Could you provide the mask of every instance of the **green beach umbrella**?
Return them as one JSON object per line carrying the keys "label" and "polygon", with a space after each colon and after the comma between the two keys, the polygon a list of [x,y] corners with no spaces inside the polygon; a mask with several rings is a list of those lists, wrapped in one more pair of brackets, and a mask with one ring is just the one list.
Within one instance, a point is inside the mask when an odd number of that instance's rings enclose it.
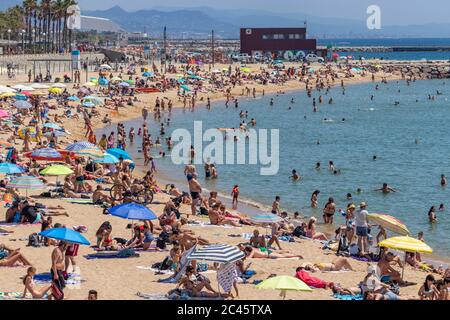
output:
{"label": "green beach umbrella", "polygon": [[66,166],[62,165],[51,165],[40,171],[40,174],[44,175],[55,176],[64,175],[68,175],[73,173],[73,170]]}
{"label": "green beach umbrella", "polygon": [[280,296],[285,300],[286,295],[286,291],[290,290],[291,291],[303,291],[312,292],[312,289],[302,281],[294,277],[290,276],[283,275],[281,276],[276,276],[265,280],[255,287],[259,289],[264,289],[281,290]]}

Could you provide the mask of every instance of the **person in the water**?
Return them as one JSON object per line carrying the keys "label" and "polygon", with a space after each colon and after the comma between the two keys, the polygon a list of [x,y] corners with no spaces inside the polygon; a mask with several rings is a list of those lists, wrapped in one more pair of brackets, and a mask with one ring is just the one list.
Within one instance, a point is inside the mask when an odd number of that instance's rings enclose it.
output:
{"label": "person in the water", "polygon": [[300,180],[300,177],[296,170],[294,170],[296,169],[292,170],[292,176],[291,174],[290,179],[294,180],[292,181],[296,181]]}
{"label": "person in the water", "polygon": [[398,192],[398,190],[396,190],[388,185],[387,183],[383,183],[383,184],[382,188],[377,189],[374,191],[380,191],[384,193],[385,194],[387,194],[391,192]]}

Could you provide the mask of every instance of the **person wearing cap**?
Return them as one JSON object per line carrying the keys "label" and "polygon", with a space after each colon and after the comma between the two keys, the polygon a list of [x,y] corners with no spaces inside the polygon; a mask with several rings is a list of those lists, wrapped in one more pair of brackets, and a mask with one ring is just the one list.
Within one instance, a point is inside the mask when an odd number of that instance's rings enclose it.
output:
{"label": "person wearing cap", "polygon": [[361,202],[360,204],[360,208],[361,209],[356,212],[355,217],[356,235],[358,239],[358,246],[360,251],[360,256],[364,256],[367,252],[368,248],[368,222],[367,217],[368,213],[366,209],[367,205],[365,202]]}

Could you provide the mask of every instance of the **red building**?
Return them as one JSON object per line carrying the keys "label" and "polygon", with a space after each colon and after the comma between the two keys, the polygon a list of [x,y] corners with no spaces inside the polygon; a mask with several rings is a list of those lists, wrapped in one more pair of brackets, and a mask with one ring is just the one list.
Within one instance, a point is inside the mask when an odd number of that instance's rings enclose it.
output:
{"label": "red building", "polygon": [[272,57],[281,58],[292,60],[297,58],[301,55],[317,51],[316,39],[306,39],[306,28],[240,28],[240,41],[241,53],[246,53],[253,56],[258,55],[262,55],[266,56],[271,55]]}

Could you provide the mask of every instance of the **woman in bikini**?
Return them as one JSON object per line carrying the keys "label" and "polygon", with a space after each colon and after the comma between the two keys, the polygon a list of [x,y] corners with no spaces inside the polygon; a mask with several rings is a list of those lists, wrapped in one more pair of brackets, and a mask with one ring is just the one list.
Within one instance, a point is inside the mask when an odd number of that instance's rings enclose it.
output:
{"label": "woman in bikini", "polygon": [[336,210],[336,206],[332,197],[330,197],[323,210],[323,216],[325,225],[326,224],[332,224],[333,222],[333,217]]}
{"label": "woman in bikini", "polygon": [[2,244],[0,244],[0,267],[13,267],[17,265],[17,263],[21,263],[22,265],[27,266],[25,265],[31,266],[31,263],[19,252],[20,248],[15,250],[9,248]]}
{"label": "woman in bikini", "polygon": [[[36,288],[33,278],[36,273],[36,268],[30,266],[27,270],[27,275],[23,278],[23,283],[25,287],[23,294],[23,298],[25,298],[28,290],[34,299],[40,299],[44,297],[51,290],[52,286],[51,284],[46,285],[41,288]],[[48,299],[50,300],[52,295],[48,295]]]}
{"label": "woman in bikini", "polygon": [[424,283],[419,290],[418,294],[420,298],[420,300],[437,300],[439,296],[439,292],[436,287],[435,284],[435,279],[433,275],[429,274],[426,278]]}
{"label": "woman in bikini", "polygon": [[320,271],[324,272],[337,271],[347,270],[354,271],[347,258],[343,257],[339,257],[330,263],[313,263],[315,264],[307,263],[303,264],[304,269],[312,272],[316,272]]}
{"label": "woman in bikini", "polygon": [[105,221],[99,228],[96,233],[97,241],[97,250],[101,251],[110,250],[116,250],[121,249],[121,245],[115,245],[115,243],[111,236],[112,228],[112,227],[109,221]]}
{"label": "woman in bikini", "polygon": [[286,251],[282,251],[285,253],[272,252],[274,251],[268,249],[268,250],[264,252],[259,249],[251,247],[252,246],[246,246],[243,250],[246,256],[246,258],[265,258],[270,259],[291,258],[295,258],[304,259],[301,255],[289,253],[286,253]]}
{"label": "woman in bikini", "polygon": [[318,196],[320,192],[319,190],[316,190],[312,193],[311,198],[311,208],[317,208],[318,206]]}
{"label": "woman in bikini", "polygon": [[316,232],[316,229],[315,224],[317,220],[315,217],[311,217],[308,223],[306,230],[306,237],[310,238],[313,240],[321,240],[328,241],[327,236],[326,238],[325,234],[318,232]]}

